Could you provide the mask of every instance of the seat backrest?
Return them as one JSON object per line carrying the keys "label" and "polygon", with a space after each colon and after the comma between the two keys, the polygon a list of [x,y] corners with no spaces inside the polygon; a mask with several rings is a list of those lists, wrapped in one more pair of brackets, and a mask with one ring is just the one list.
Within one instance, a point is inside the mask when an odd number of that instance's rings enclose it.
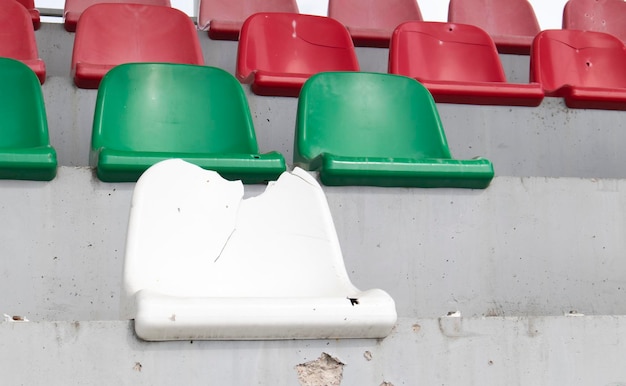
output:
{"label": "seat backrest", "polygon": [[493,41],[485,31],[475,26],[464,24],[429,22],[406,22],[397,27],[393,34],[389,54],[389,72],[407,76],[421,80],[448,81],[491,82],[506,82],[506,77],[497,50]]}
{"label": "seat backrest", "polygon": [[526,0],[450,0],[448,16],[448,21],[458,23],[471,24],[479,27],[485,30],[490,34],[495,35],[506,35],[535,36],[540,30],[536,16],[531,4]]}
{"label": "seat backrest", "polygon": [[237,61],[237,76],[241,81],[245,81],[256,71],[262,71],[274,74],[297,74],[310,75],[324,71],[347,71],[358,70],[358,62],[350,35],[344,26],[335,19],[318,16],[288,13],[258,13],[249,17],[244,23],[240,37]]}
{"label": "seat backrest", "polygon": [[585,30],[609,33],[617,37],[626,43],[626,2],[623,0],[570,0],[564,5],[562,25],[563,29],[572,29]]}
{"label": "seat backrest", "polygon": [[[504,53],[502,46],[506,47],[505,50],[515,53],[528,53],[531,39],[541,30],[532,6],[527,0],[450,0],[449,4],[448,17],[449,22],[475,25],[483,29],[493,37],[500,51]],[[529,42],[519,42],[514,38],[527,38]],[[523,49],[509,47],[520,44],[525,45]],[[513,52],[518,49],[521,52]]]}
{"label": "seat backrest", "polygon": [[432,97],[426,88],[415,80],[407,77],[380,73],[348,72],[328,72],[315,75],[306,82],[299,99],[296,128],[296,148],[293,153],[296,164],[301,161],[300,157],[311,160],[325,153],[349,157],[431,158],[451,158],[438,112]]}
{"label": "seat backrest", "polygon": [[17,2],[21,4],[26,8],[29,13],[31,17],[32,24],[35,30],[40,28],[40,14],[39,10],[35,7],[35,3],[34,0],[16,0]]}
{"label": "seat backrest", "polygon": [[0,12],[0,56],[21,60],[29,60],[38,59],[38,51],[31,17],[27,9],[19,3],[11,0],[2,2],[2,12]]}
{"label": "seat backrest", "polygon": [[168,62],[194,64],[203,64],[204,62],[195,26],[186,14],[175,8],[150,5],[102,3],[91,6],[84,11],[79,21],[75,38],[72,60],[72,70],[74,71],[77,63],[81,62],[96,65],[115,65],[132,62]]}
{"label": "seat backrest", "polygon": [[92,149],[107,148],[147,152],[210,153],[257,153],[258,149],[251,116],[244,91],[239,83],[232,75],[220,69],[212,67],[162,63],[133,63],[115,67],[103,78],[97,97],[93,129]]}
{"label": "seat backrest", "polygon": [[95,4],[102,3],[129,3],[164,6],[171,7],[170,0],[65,0],[64,7],[64,26],[67,31],[72,32],[76,31],[76,26],[81,15],[87,8]]}
{"label": "seat backrest", "polygon": [[616,88],[626,88],[626,48],[620,40],[612,35],[600,32],[575,30],[547,30],[542,32],[535,38],[531,55],[531,81],[540,83],[548,96],[564,86],[585,87]]}
{"label": "seat backrest", "polygon": [[349,28],[372,29],[380,29],[388,31],[390,36],[394,29],[403,22],[413,20],[422,20],[422,16],[418,4],[415,0],[387,0],[383,2],[376,0],[329,0],[328,7],[328,16],[338,20]]}
{"label": "seat backrest", "polygon": [[34,0],[14,0],[21,4],[28,10],[33,9],[35,8],[35,4]]}
{"label": "seat backrest", "polygon": [[36,76],[30,68],[21,62],[7,58],[0,58],[0,83],[5,91],[0,94],[0,105],[2,120],[0,127],[0,152],[5,148],[24,148],[46,146],[50,144],[49,139],[46,114],[41,86]]}
{"label": "seat backrest", "polygon": [[274,12],[297,13],[299,12],[298,6],[296,0],[265,0],[261,1],[257,0],[200,0],[198,20],[198,27],[203,30],[209,29],[211,21],[216,21],[236,23],[240,26],[250,16],[255,13],[264,12]]}
{"label": "seat backrest", "polygon": [[324,193],[313,177],[301,170],[283,174],[277,181],[271,182],[263,194],[243,200],[244,190],[240,181],[226,181],[213,171],[204,170],[180,160],[168,160],[156,164],[142,175],[135,188],[130,218],[124,275],[125,290],[131,294],[143,289],[150,289],[173,296],[208,296],[228,298],[245,297],[285,298],[334,296],[356,291],[348,279],[335,229]]}

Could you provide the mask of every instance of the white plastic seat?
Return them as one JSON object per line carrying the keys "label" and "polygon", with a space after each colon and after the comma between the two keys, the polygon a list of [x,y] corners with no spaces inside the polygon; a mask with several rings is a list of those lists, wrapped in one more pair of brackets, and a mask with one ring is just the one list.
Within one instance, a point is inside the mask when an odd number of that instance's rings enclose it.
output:
{"label": "white plastic seat", "polygon": [[123,317],[135,320],[135,331],[140,338],[151,341],[212,339],[235,340],[268,339],[379,338],[387,336],[396,321],[395,301],[385,292],[377,289],[362,292],[353,286],[347,275],[335,229],[324,193],[315,179],[302,169],[284,173],[259,196],[243,199],[244,190],[240,181],[227,181],[218,174],[180,160],[167,160],[154,165],[144,173],[137,183],[133,197],[128,233],[124,273]]}

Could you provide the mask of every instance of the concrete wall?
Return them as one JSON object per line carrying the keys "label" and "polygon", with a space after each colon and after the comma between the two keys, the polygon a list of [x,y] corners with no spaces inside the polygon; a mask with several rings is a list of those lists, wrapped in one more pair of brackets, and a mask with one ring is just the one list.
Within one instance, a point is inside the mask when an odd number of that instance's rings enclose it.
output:
{"label": "concrete wall", "polygon": [[[363,289],[377,287],[388,291],[395,299],[399,316],[434,318],[457,309],[467,316],[537,316],[560,315],[573,310],[588,314],[626,314],[626,260],[622,258],[626,247],[626,180],[605,179],[497,177],[487,190],[332,187],[324,187],[336,226],[348,272],[355,285]],[[0,218],[4,219],[1,232],[0,293],[12,295],[0,297],[0,313],[24,315],[33,320],[114,320],[119,318],[119,298],[126,231],[133,183],[102,183],[86,168],[60,167],[58,177],[51,182],[0,181]],[[264,186],[246,186],[247,195],[259,194]]]}

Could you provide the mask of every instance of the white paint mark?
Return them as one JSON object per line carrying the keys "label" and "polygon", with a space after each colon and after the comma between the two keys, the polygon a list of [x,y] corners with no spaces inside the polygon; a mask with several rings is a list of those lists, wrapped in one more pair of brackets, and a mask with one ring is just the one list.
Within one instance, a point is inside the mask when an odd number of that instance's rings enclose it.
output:
{"label": "white paint mark", "polygon": [[28,322],[29,320],[23,316],[18,315],[14,315],[12,316],[7,314],[3,314],[5,323],[6,322]]}

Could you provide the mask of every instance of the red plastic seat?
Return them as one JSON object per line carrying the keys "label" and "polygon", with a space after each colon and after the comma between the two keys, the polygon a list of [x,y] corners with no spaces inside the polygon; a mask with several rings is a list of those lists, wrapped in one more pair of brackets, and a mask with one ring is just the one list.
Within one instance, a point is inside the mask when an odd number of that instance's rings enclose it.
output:
{"label": "red plastic seat", "polygon": [[92,5],[100,3],[130,3],[150,5],[157,5],[171,7],[170,0],[66,0],[64,7],[64,27],[69,32],[75,32],[78,21],[81,15],[86,9]]}
{"label": "red plastic seat", "polygon": [[97,88],[103,76],[116,65],[133,62],[165,62],[204,65],[204,61],[195,25],[185,13],[173,8],[153,5],[102,3],[87,8],[81,16],[77,26],[72,59],[71,70],[76,85],[81,88]]}
{"label": "red plastic seat", "polygon": [[40,28],[40,14],[39,10],[35,7],[34,0],[17,0],[18,2],[19,3],[23,5],[28,11],[31,17],[33,28],[36,30]]}
{"label": "red plastic seat", "polygon": [[2,12],[0,12],[0,57],[5,57],[15,59],[21,61],[33,70],[39,79],[40,83],[44,84],[46,75],[46,69],[44,61],[39,58],[37,46],[31,15],[25,7],[16,1],[11,0],[2,3]]}
{"label": "red plastic seat", "polygon": [[298,6],[296,0],[200,0],[198,20],[198,28],[202,30],[208,30],[208,34],[211,39],[220,40],[238,40],[241,28],[245,20],[253,14],[263,12],[274,12],[299,13]]}
{"label": "red plastic seat", "polygon": [[570,0],[564,6],[562,25],[563,29],[572,29],[585,30],[609,33],[617,37],[626,43],[626,2],[623,0]]}
{"label": "red plastic seat", "polygon": [[404,21],[423,21],[422,16],[416,0],[329,0],[328,7],[328,16],[337,19],[347,27],[352,37],[355,46],[384,47],[389,47],[391,35],[396,27]]}
{"label": "red plastic seat", "polygon": [[448,18],[449,22],[468,24],[477,26],[489,33],[501,53],[518,54],[529,54],[532,40],[541,30],[531,4],[526,0],[450,0]]}
{"label": "red plastic seat", "polygon": [[535,38],[531,55],[531,70],[530,75],[531,81],[540,83],[545,91],[546,96],[563,97],[567,106],[574,108],[586,108],[626,110],[626,46],[615,36],[601,32],[573,30],[547,30],[542,32]]}
{"label": "red plastic seat", "polygon": [[538,106],[543,99],[544,94],[539,84],[518,84],[508,83],[494,43],[487,33],[481,29],[472,25],[431,22],[407,22],[400,25],[393,33],[389,55],[389,72],[414,78],[426,86],[437,102],[488,105]]}
{"label": "red plastic seat", "polygon": [[359,65],[351,38],[346,28],[335,19],[318,16],[288,13],[259,13],[251,16],[243,23],[238,49],[236,74],[241,83],[251,83],[253,92],[260,95],[289,96],[297,96],[303,84],[311,75],[326,71],[359,71]]}

